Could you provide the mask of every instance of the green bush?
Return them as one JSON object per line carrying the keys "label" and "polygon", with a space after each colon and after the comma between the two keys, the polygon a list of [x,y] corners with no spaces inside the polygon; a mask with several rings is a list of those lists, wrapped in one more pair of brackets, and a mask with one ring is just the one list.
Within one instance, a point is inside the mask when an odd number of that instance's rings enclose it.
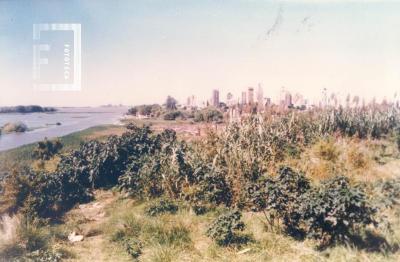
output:
{"label": "green bush", "polygon": [[178,206],[171,201],[167,200],[161,200],[157,202],[148,206],[146,209],[145,213],[150,216],[155,216],[166,213],[175,214],[178,210]]}
{"label": "green bush", "polygon": [[46,140],[38,142],[37,147],[34,149],[33,154],[33,158],[38,159],[44,160],[48,160],[58,153],[62,148],[63,147],[62,143],[58,140],[50,141],[52,140],[47,140],[47,138],[44,139]]}
{"label": "green bush", "polygon": [[293,227],[304,231],[307,236],[321,241],[321,246],[324,246],[337,243],[346,243],[350,242],[353,236],[359,234],[362,229],[369,225],[376,225],[375,217],[377,209],[371,206],[363,190],[358,187],[352,187],[346,177],[338,176],[338,177],[328,180],[321,185],[310,190],[300,198],[298,207],[292,211],[292,217],[299,219],[291,221]]}
{"label": "green bush", "polygon": [[215,108],[209,107],[211,108],[206,108],[195,112],[194,115],[194,121],[197,122],[221,122],[223,119],[223,115],[221,111]]}
{"label": "green bush", "polygon": [[178,141],[174,130],[166,130],[153,138],[154,145],[151,151],[146,154],[141,154],[139,159],[131,158],[131,162],[127,164],[127,169],[123,175],[119,178],[119,188],[125,191],[131,195],[134,195],[140,198],[149,198],[158,197],[164,194],[169,197],[178,198],[182,195],[182,187],[185,183],[189,183],[193,180],[192,175],[192,169],[187,160],[188,148],[186,143]]}
{"label": "green bush", "polygon": [[[211,165],[202,165],[200,161],[200,163],[192,164],[193,172],[193,179],[194,179],[192,187],[193,191],[189,194],[185,196],[187,199],[196,204],[203,204],[207,203],[216,204],[223,204],[227,206],[231,205],[232,197],[231,190],[225,178],[226,178],[224,172],[215,168]],[[202,166],[197,166],[199,164]]]}
{"label": "green bush", "polygon": [[164,120],[176,120],[178,117],[185,118],[185,117],[184,113],[180,111],[174,110],[175,111],[170,111],[165,113],[163,117]]}
{"label": "green bush", "polygon": [[218,245],[225,246],[232,244],[242,244],[248,242],[248,237],[243,236],[237,233],[245,229],[245,224],[241,220],[241,213],[238,211],[230,211],[220,216],[215,220],[213,222],[209,227],[207,231],[207,236],[211,237]]}
{"label": "green bush", "polygon": [[208,212],[209,210],[209,208],[205,206],[199,205],[195,205],[191,208],[193,208],[193,212],[197,215],[202,215]]}
{"label": "green bush", "polygon": [[310,181],[302,174],[296,172],[289,167],[284,166],[279,169],[277,178],[263,178],[259,179],[258,183],[254,183],[248,187],[248,198],[250,206],[254,211],[269,211],[269,216],[266,216],[267,221],[272,228],[275,224],[275,220],[282,221],[286,227],[285,229],[292,234],[294,229],[292,219],[298,219],[294,214],[294,212],[297,208],[299,204],[298,202],[300,197],[310,189]]}

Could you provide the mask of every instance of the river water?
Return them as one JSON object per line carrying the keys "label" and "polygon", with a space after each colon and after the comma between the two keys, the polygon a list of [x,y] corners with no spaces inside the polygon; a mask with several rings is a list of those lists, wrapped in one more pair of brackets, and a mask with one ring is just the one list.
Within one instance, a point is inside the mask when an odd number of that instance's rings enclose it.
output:
{"label": "river water", "polygon": [[[94,126],[108,124],[120,124],[119,120],[128,109],[125,107],[86,107],[84,108],[57,108],[58,111],[51,113],[39,113],[19,114],[15,113],[9,114],[0,114],[0,127],[7,123],[22,122],[26,124],[30,131],[23,133],[0,134],[0,151],[15,148],[23,145],[32,143],[43,140],[45,137],[50,138],[63,136],[74,132],[83,130]],[[56,125],[57,122],[62,124],[60,125]]]}

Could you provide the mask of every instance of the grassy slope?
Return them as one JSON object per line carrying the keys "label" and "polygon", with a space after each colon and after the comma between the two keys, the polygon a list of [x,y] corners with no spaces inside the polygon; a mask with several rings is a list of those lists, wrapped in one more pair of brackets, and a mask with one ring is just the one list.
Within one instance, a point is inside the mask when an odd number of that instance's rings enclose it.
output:
{"label": "grassy slope", "polygon": [[[144,209],[148,203],[124,198],[118,193],[98,191],[94,202],[76,207],[65,215],[63,224],[55,225],[48,229],[52,236],[51,245],[57,248],[61,248],[70,252],[69,261],[130,261],[131,259],[125,251],[123,243],[113,240],[120,229],[125,230],[127,225],[138,225],[140,229],[138,234],[144,245],[140,261],[400,261],[400,253],[389,254],[368,252],[350,247],[341,246],[332,248],[320,253],[314,249],[316,243],[309,240],[301,242],[295,240],[280,233],[267,231],[262,223],[262,214],[250,213],[244,213],[244,221],[247,227],[246,232],[254,237],[254,242],[240,248],[224,248],[216,246],[205,234],[208,224],[219,215],[221,208],[201,216],[196,216],[184,205],[176,215],[163,215],[155,218],[144,215]],[[332,162],[334,172],[351,168],[358,177],[373,181],[372,175],[387,177],[399,176],[400,164],[397,151],[390,147],[391,143],[382,151],[383,146],[374,142],[346,141],[335,141],[337,159]],[[89,139],[102,139],[108,135],[121,133],[124,128],[117,126],[100,126],[71,134],[60,139],[65,146],[63,150],[66,151],[77,147],[81,141]],[[320,159],[321,150],[333,150],[316,145],[301,155],[300,159],[291,161],[293,165],[315,173],[314,177],[331,169],[329,165],[326,170],[325,162]],[[30,154],[34,145],[28,145],[19,148],[0,153],[0,165],[9,161],[17,161],[21,163],[30,163]],[[386,232],[385,236],[390,243],[400,243],[400,216],[393,213],[389,215],[393,225],[393,232]],[[355,148],[365,153],[367,163],[357,168],[350,166],[353,162],[348,154]],[[70,243],[65,239],[72,230],[85,236],[84,242]]]}
{"label": "grassy slope", "polygon": [[[86,236],[84,241],[71,244],[65,241],[59,241],[58,245],[74,254],[68,261],[90,261],[94,258],[98,261],[130,261],[129,257],[124,249],[124,245],[119,234],[128,231],[142,242],[143,246],[139,261],[400,261],[400,253],[389,254],[368,252],[350,247],[342,246],[330,248],[322,252],[315,251],[315,241],[297,241],[280,233],[266,230],[264,226],[261,214],[246,212],[243,219],[246,224],[245,233],[253,236],[254,242],[242,247],[234,248],[226,248],[217,246],[205,235],[208,225],[224,210],[220,208],[200,216],[196,216],[187,206],[181,205],[178,213],[161,215],[156,217],[148,217],[144,211],[149,202],[145,202],[123,198],[120,194],[101,191],[96,191],[96,200],[91,206],[101,207],[96,214],[101,214],[105,211],[99,220],[90,219],[90,208],[80,207],[71,211],[66,215],[67,219],[61,231],[74,230]],[[388,233],[386,237],[391,241],[399,241],[400,235],[400,226],[395,226],[393,233]],[[394,217],[396,225],[400,224],[399,218]]]}

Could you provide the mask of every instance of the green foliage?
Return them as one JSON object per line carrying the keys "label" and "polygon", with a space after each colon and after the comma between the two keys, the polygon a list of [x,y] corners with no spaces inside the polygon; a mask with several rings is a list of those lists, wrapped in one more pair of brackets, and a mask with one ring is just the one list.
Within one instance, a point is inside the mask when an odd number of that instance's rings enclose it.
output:
{"label": "green foliage", "polygon": [[63,255],[60,253],[49,250],[37,250],[32,252],[28,253],[23,257],[15,260],[13,261],[30,262],[57,262],[62,261]]}
{"label": "green foliage", "polygon": [[60,215],[77,203],[87,202],[92,199],[92,195],[89,189],[80,182],[79,178],[72,175],[64,170],[65,171],[58,171],[54,173],[34,173],[22,174],[23,176],[27,176],[31,183],[29,184],[28,193],[23,204],[23,210],[28,216],[35,217],[37,216],[42,217],[52,217]]}
{"label": "green foliage", "polygon": [[281,167],[278,172],[278,176],[274,178],[261,178],[258,182],[253,184],[248,187],[248,198],[250,206],[254,211],[270,211],[269,216],[266,217],[271,227],[275,224],[275,220],[282,220],[286,227],[285,229],[289,232],[293,231],[292,220],[298,217],[293,215],[299,204],[298,202],[300,197],[310,189],[310,181],[302,174],[296,172],[289,167]]}
{"label": "green foliage", "polygon": [[172,111],[169,111],[164,114],[163,117],[164,120],[175,120],[179,117],[181,118],[185,118],[185,114],[182,111],[176,110]]}
{"label": "green foliage", "polygon": [[322,246],[336,243],[342,243],[349,242],[352,236],[368,225],[377,225],[374,217],[377,210],[370,205],[364,192],[360,187],[352,187],[346,177],[339,176],[325,182],[321,185],[310,190],[300,198],[297,208],[292,211],[292,216],[298,219],[291,221],[291,226],[305,232],[307,236],[321,240]]}
{"label": "green foliage", "polygon": [[230,211],[224,214],[223,214],[216,219],[209,227],[207,231],[207,236],[211,237],[218,245],[225,246],[232,244],[236,244],[246,242],[248,239],[244,237],[244,238],[239,235],[238,232],[243,231],[246,225],[241,221],[241,213],[238,211]]}
{"label": "green foliage", "polygon": [[210,107],[201,110],[195,111],[194,116],[194,121],[197,122],[222,122],[223,118],[223,115],[221,111],[215,108]]}
{"label": "green foliage", "polygon": [[138,158],[130,158],[131,162],[127,164],[127,169],[123,175],[119,178],[119,188],[127,192],[132,195],[149,198],[153,197],[157,197],[163,194],[176,198],[180,196],[183,184],[191,181],[191,169],[186,160],[186,155],[188,150],[186,144],[177,140],[175,131],[171,130],[165,130],[164,132],[151,138],[152,150],[138,155]]}
{"label": "green foliage", "polygon": [[77,150],[66,156],[62,156],[59,166],[59,170],[67,170],[80,179],[83,185],[94,188],[112,186],[117,184],[119,176],[125,172],[130,162],[136,161],[153,150],[154,140],[151,136],[151,132],[148,126],[141,128],[134,126],[130,126],[128,131],[119,137],[115,136],[110,136],[105,142],[91,141],[85,143]]}
{"label": "green foliage", "polygon": [[156,104],[151,104],[153,105],[143,105],[135,106],[131,108],[128,110],[128,114],[135,115],[140,114],[138,115],[153,117],[158,117],[162,113],[162,109],[160,105]]}
{"label": "green foliage", "polygon": [[49,140],[46,137],[44,141],[42,141],[38,142],[37,146],[33,151],[33,158],[38,159],[44,160],[48,160],[58,153],[62,148],[63,146],[59,139],[53,141]]}
{"label": "green foliage", "polygon": [[171,201],[162,199],[157,202],[147,207],[145,213],[150,216],[155,216],[166,213],[175,214],[178,210],[178,206],[174,203]]}
{"label": "green foliage", "polygon": [[312,187],[308,179],[301,174],[295,172],[291,169],[287,167],[282,167],[279,171],[279,175],[273,179],[269,178],[261,180],[257,183],[248,188],[250,205],[254,211],[268,211],[266,218],[271,227],[275,225],[274,220],[278,219],[282,221],[285,227],[284,229],[287,234],[297,238],[309,237],[321,240],[321,244],[325,245],[348,242],[353,234],[357,234],[362,229],[371,224],[376,225],[374,217],[376,213],[376,209],[370,204],[363,190],[359,187],[355,187],[351,186],[347,178],[341,176],[326,181],[320,186]]}
{"label": "green foliage", "polygon": [[201,205],[195,205],[191,208],[193,208],[193,212],[197,215],[202,215],[208,212],[209,210],[209,208],[205,206]]}
{"label": "green foliage", "polygon": [[194,159],[192,163],[193,175],[192,191],[190,193],[186,192],[185,198],[191,202],[197,204],[204,204],[208,203],[215,204],[223,204],[227,206],[231,204],[232,199],[232,195],[231,190],[225,178],[226,178],[225,173],[219,169],[215,168],[211,165],[205,165],[198,159]]}

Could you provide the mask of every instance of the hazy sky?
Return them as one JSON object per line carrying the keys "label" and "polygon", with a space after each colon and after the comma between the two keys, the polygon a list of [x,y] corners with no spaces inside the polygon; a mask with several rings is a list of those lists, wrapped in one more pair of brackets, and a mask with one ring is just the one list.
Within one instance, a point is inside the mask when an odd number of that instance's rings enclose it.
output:
{"label": "hazy sky", "polygon": [[[391,96],[400,89],[400,1],[349,1],[319,0],[273,1],[251,0],[232,1],[158,0],[134,1],[102,0],[48,1],[0,0],[0,105],[34,104],[64,106],[85,105],[97,105],[109,103],[138,104],[164,101],[168,94],[183,102],[191,93],[202,99],[210,98],[212,89],[219,89],[223,98],[229,90],[237,97],[243,89],[262,83],[265,96],[275,98],[282,86],[293,92],[300,92],[311,100],[320,97],[322,87],[331,92],[359,94],[365,98]],[[51,92],[35,91],[32,86],[32,26],[36,23],[80,23],[82,27],[82,90],[78,92]]]}

